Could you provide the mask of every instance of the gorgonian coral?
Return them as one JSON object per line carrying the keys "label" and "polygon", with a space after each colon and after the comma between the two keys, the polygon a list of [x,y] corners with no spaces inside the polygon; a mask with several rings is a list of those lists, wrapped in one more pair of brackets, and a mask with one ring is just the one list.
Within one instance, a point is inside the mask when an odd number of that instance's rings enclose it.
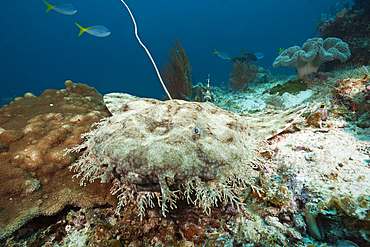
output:
{"label": "gorgonian coral", "polygon": [[233,90],[236,91],[244,90],[249,87],[251,83],[255,81],[258,77],[258,75],[259,71],[257,66],[253,65],[248,62],[247,62],[238,61],[233,64],[233,70],[229,77],[231,77],[228,84],[228,87]]}
{"label": "gorgonian coral", "polygon": [[163,69],[161,72],[163,77],[173,99],[179,99],[190,100],[192,91],[192,81],[190,73],[192,71],[189,60],[185,53],[185,51],[180,44],[176,37],[176,43],[172,43],[173,47],[167,53],[167,59],[169,63],[168,65],[165,60],[163,65]]}

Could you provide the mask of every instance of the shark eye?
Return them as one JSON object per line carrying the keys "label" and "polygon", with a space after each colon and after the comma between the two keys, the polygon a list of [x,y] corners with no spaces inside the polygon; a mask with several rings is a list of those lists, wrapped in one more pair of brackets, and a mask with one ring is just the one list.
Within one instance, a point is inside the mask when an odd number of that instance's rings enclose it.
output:
{"label": "shark eye", "polygon": [[202,135],[202,133],[200,127],[196,126],[194,129],[194,132],[192,137],[194,141],[197,140],[201,139]]}

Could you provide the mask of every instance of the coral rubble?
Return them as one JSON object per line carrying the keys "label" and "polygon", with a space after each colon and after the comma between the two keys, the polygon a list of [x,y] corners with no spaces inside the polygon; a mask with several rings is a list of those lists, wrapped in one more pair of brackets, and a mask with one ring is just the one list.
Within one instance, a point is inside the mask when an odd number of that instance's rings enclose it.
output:
{"label": "coral rubble", "polygon": [[92,184],[86,187],[80,187],[78,183],[71,178],[73,174],[68,170],[68,166],[75,161],[76,155],[72,154],[65,155],[64,149],[72,147],[82,142],[81,134],[90,130],[92,124],[102,118],[110,115],[102,100],[102,96],[89,86],[66,81],[65,84],[66,88],[61,90],[45,90],[39,97],[27,92],[24,97],[17,98],[8,105],[3,106],[0,110],[0,178],[1,182],[0,197],[0,239],[10,234],[31,219],[40,215],[53,215],[59,212],[67,205],[86,207],[104,204],[109,200],[109,193],[106,185]]}

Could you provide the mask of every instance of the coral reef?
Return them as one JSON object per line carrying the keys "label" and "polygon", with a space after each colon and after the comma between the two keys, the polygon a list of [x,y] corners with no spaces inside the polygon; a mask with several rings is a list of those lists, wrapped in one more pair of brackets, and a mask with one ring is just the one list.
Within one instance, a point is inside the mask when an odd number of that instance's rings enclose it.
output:
{"label": "coral reef", "polygon": [[332,70],[341,65],[350,65],[355,63],[358,65],[370,65],[370,51],[369,47],[370,41],[369,33],[370,29],[370,9],[367,1],[357,1],[357,2],[352,9],[344,9],[336,14],[333,14],[330,18],[323,14],[319,22],[316,27],[319,31],[318,36],[323,38],[332,37],[338,37],[348,44],[351,51],[352,55],[344,64],[341,64],[337,61],[332,61],[325,64],[326,70]]}
{"label": "coral reef", "polygon": [[64,217],[45,229],[33,235],[26,240],[18,236],[12,239],[8,239],[6,246],[54,246],[71,246],[72,242],[76,246],[89,246],[93,247],[112,246],[218,246],[224,246],[228,243],[233,243],[237,244],[240,240],[232,239],[232,228],[233,222],[236,218],[236,214],[231,206],[226,204],[216,208],[212,207],[211,211],[208,215],[200,208],[183,206],[187,203],[182,201],[178,209],[172,210],[171,217],[164,218],[158,210],[152,209],[148,210],[148,216],[141,220],[138,214],[137,208],[133,207],[116,215],[112,208],[104,208],[72,210]]}
{"label": "coral reef", "polygon": [[353,8],[358,10],[362,9],[366,9],[369,10],[370,8],[370,1],[368,0],[354,0],[354,4],[355,3],[353,7]]}
{"label": "coral reef", "polygon": [[[176,100],[164,102],[151,99],[142,99],[126,94],[110,94],[103,96],[109,112],[105,108],[100,95],[85,85],[66,82],[66,90],[46,90],[51,98],[37,97],[30,93],[1,109],[0,161],[2,185],[9,189],[0,196],[2,219],[10,212],[13,219],[20,219],[9,207],[23,203],[27,219],[40,214],[11,235],[0,240],[1,246],[72,246],[143,246],[357,246],[368,246],[370,241],[369,220],[370,201],[369,180],[370,147],[368,139],[370,128],[366,128],[370,88],[368,66],[351,70],[337,71],[299,79],[308,85],[307,89],[294,94],[286,92],[282,95],[265,93],[282,82],[277,80],[267,84],[257,84],[252,92],[235,94],[212,86],[212,96],[217,104],[233,111],[233,113],[217,108],[210,103],[199,103]],[[68,204],[83,208],[66,208],[54,216],[41,216],[40,208],[44,203],[55,213]],[[81,118],[73,118],[75,104],[83,117],[94,112],[94,118],[79,125]],[[79,153],[80,159],[73,153],[50,155],[63,145]],[[64,118],[47,118],[58,104],[68,108],[68,112],[55,108]],[[67,166],[88,170],[78,170],[83,179],[69,179],[74,174],[68,171]],[[76,132],[72,135],[60,128],[70,124]],[[92,131],[90,124],[110,114],[114,115],[96,124]],[[23,136],[23,132],[28,133],[32,127],[37,136]],[[25,163],[18,163],[17,155],[24,155]],[[37,112],[39,108],[46,111],[29,116],[28,112]],[[41,157],[34,150],[45,146],[46,150],[41,149]],[[60,201],[64,196],[68,197],[66,205]],[[4,162],[5,155],[9,155],[9,163]],[[77,182],[87,183],[82,188]],[[14,221],[1,222],[15,225]],[[37,156],[44,159],[43,166]],[[83,128],[77,133],[77,126]],[[22,102],[31,108],[26,109]],[[263,138],[267,142],[259,143]]]}
{"label": "coral reef", "polygon": [[339,59],[342,63],[350,57],[351,53],[347,44],[338,38],[327,38],[324,40],[321,38],[313,38],[307,40],[302,47],[296,46],[291,47],[285,50],[277,57],[273,63],[273,67],[284,66],[291,66],[296,68],[298,73],[298,77],[302,77],[314,72],[317,72],[319,66],[328,61],[331,61],[335,59]]}
{"label": "coral reef", "polygon": [[[4,105],[0,110],[0,178],[1,182],[0,199],[0,239],[10,234],[31,219],[40,215],[55,215],[67,205],[90,207],[107,203],[110,197],[106,185],[92,184],[84,188],[71,178],[73,174],[68,170],[68,166],[75,161],[76,155],[72,154],[65,155],[64,149],[72,147],[82,142],[81,134],[90,130],[92,124],[102,118],[110,115],[102,100],[102,96],[89,86],[66,81],[65,84],[66,88],[61,90],[46,90],[38,97],[29,92],[22,97],[18,97],[8,105]],[[110,201],[114,203],[114,198]]]}
{"label": "coral reef", "polygon": [[[313,132],[308,129],[287,137],[284,141],[286,145],[279,145],[279,161],[287,167],[282,179],[289,183],[297,203],[306,215],[307,228],[310,235],[319,240],[329,236],[332,241],[339,239],[351,239],[364,246],[368,245],[364,240],[368,239],[368,233],[364,232],[367,228],[369,220],[368,213],[370,209],[369,196],[369,172],[368,165],[363,159],[367,156],[362,153],[360,147],[364,145],[350,134],[342,132],[337,128],[330,127],[328,131],[320,132]],[[330,118],[331,125],[339,124]],[[348,144],[356,143],[357,147]],[[297,151],[292,156],[293,149]],[[340,230],[335,230],[337,226]],[[300,165],[293,165],[299,163]]]}
{"label": "coral reef", "polygon": [[167,66],[166,60],[163,65],[163,69],[161,72],[162,76],[169,91],[172,98],[177,99],[190,100],[191,98],[192,88],[191,69],[188,57],[186,56],[185,51],[182,47],[175,36],[176,42],[174,43],[170,43],[174,46],[167,53],[167,59],[169,63]]}
{"label": "coral reef", "polygon": [[70,149],[70,153],[77,151],[86,150],[76,163],[70,167],[78,171],[77,177],[82,176],[81,185],[98,179],[103,183],[109,182],[113,184],[113,194],[119,193],[119,204],[117,208],[118,213],[122,206],[128,206],[134,202],[139,209],[139,215],[143,217],[147,206],[154,207],[153,199],[160,201],[163,216],[166,215],[170,208],[176,207],[177,198],[184,197],[189,202],[202,207],[207,211],[213,206],[224,200],[230,201],[235,207],[239,208],[240,202],[237,195],[238,191],[253,182],[259,173],[252,168],[261,166],[256,142],[249,133],[249,126],[242,117],[206,103],[189,102],[178,100],[162,102],[152,99],[140,99],[130,101],[122,106],[112,117],[104,120],[98,124],[96,129],[84,135],[86,141],[75,148]]}
{"label": "coral reef", "polygon": [[[369,126],[369,71],[369,67],[363,67],[352,70],[338,71],[331,74],[319,74],[314,78],[305,77],[305,81],[312,80],[310,88],[313,92],[312,96],[307,100],[312,110],[308,118],[299,117],[291,127],[268,139],[274,149],[273,158],[278,160],[277,177],[281,183],[274,188],[281,188],[281,195],[290,196],[281,184],[286,185],[293,198],[289,204],[287,212],[280,211],[279,223],[284,224],[284,219],[289,217],[297,222],[296,228],[303,236],[302,240],[307,239],[307,233],[315,241],[305,242],[314,246],[337,246],[349,239],[353,242],[350,246],[368,246],[370,241],[369,220],[369,190],[367,186],[369,182]],[[282,122],[287,118],[280,119],[282,113],[272,116],[280,110],[272,108],[265,109],[257,113],[245,114],[250,127],[260,133],[269,127],[267,123],[274,125],[273,119]],[[283,207],[270,196],[275,194],[271,185],[266,192],[264,189],[259,190],[260,195],[254,192],[254,196],[268,201],[276,206]],[[264,222],[279,227],[266,215],[272,208],[259,205],[259,209],[266,208],[260,213],[264,218]],[[286,109],[286,117],[295,118]],[[305,221],[299,217],[297,211],[304,215]],[[242,101],[232,103],[241,105]],[[231,106],[230,109],[237,109]],[[254,98],[258,98],[255,93]]]}
{"label": "coral reef", "polygon": [[255,65],[253,65],[246,61],[236,61],[233,65],[233,70],[231,74],[230,75],[230,79],[228,83],[228,86],[231,90],[236,91],[243,91],[247,89],[251,84],[253,82],[258,78],[259,68]]}
{"label": "coral reef", "polygon": [[356,69],[351,72],[354,76],[343,78],[341,77],[335,81],[334,85],[331,85],[333,95],[338,102],[346,107],[345,115],[347,120],[351,121],[355,121],[356,125],[363,128],[370,128],[370,99],[369,94],[370,90],[369,82],[370,84],[370,67],[363,67]]}
{"label": "coral reef", "polygon": [[[93,169],[79,174],[85,177],[86,186],[80,188],[85,194],[75,192],[78,180],[67,180],[73,173],[64,176],[65,166],[59,172],[66,183],[62,186],[78,197],[93,200],[88,192],[93,186],[103,188],[108,204],[91,208],[77,203],[70,204],[84,207],[64,210],[56,216],[46,218],[54,220],[47,225],[36,224],[38,219],[32,220],[10,236],[0,241],[0,245],[9,246],[77,246],[315,246],[340,246],[345,243],[349,246],[367,246],[369,242],[369,173],[368,169],[370,149],[369,142],[361,142],[357,138],[368,130],[352,126],[342,120],[344,116],[353,115],[344,107],[351,107],[353,101],[362,102],[369,92],[367,77],[368,69],[364,67],[348,72],[353,75],[349,78],[333,74],[318,74],[307,93],[299,92],[302,98],[293,105],[287,100],[296,96],[288,93],[273,96],[282,99],[285,105],[284,110],[266,104],[264,110],[246,114],[243,103],[251,93],[237,95],[212,88],[215,101],[221,105],[220,100],[229,101],[230,107],[242,116],[222,110],[208,103],[185,102],[177,100],[165,102],[149,99],[142,99],[126,94],[108,94],[103,97],[112,116],[95,125],[95,129],[84,134],[85,143],[78,133],[71,149],[82,151],[79,161],[71,166]],[[34,196],[48,186],[41,177],[32,177],[32,173],[19,169],[16,179],[23,175],[28,176],[27,182],[21,182],[17,193],[31,200],[23,203],[32,206]],[[258,105],[266,99],[266,86],[256,85],[252,98]],[[307,111],[311,114],[319,112],[322,126],[309,126],[304,116]],[[13,129],[5,131],[2,140],[15,143],[23,138]],[[109,192],[109,187],[123,200],[122,193],[128,193],[122,210],[118,211],[119,203]],[[4,153],[10,153],[17,147],[2,141],[0,150]],[[167,192],[167,211],[163,217],[162,194]],[[109,116],[101,101],[101,96],[97,96],[104,116]],[[37,99],[31,93],[19,102]],[[342,92],[349,101],[340,106]],[[263,138],[268,139],[264,148],[257,141]],[[76,158],[71,152],[66,155],[73,162]],[[281,82],[271,82],[270,89]],[[356,111],[362,112],[365,108],[357,106]],[[90,163],[79,162],[90,157]],[[186,179],[192,190],[186,190]],[[42,200],[55,199],[54,194]],[[250,155],[255,155],[260,162],[252,159]],[[118,163],[115,158],[123,159]],[[227,170],[236,166],[234,171]],[[99,132],[101,138],[95,138]],[[93,184],[87,182],[94,179]],[[4,202],[11,204],[12,200]]]}

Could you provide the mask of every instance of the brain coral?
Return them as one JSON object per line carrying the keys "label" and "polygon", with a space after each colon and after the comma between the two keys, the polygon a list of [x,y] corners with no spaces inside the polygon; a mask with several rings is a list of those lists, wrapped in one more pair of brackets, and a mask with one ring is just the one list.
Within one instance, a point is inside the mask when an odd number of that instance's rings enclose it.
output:
{"label": "brain coral", "polygon": [[156,198],[161,201],[162,213],[164,217],[168,209],[168,203],[171,207],[176,207],[176,199],[180,196],[186,198],[188,202],[196,204],[207,209],[221,200],[227,200],[238,206],[240,202],[236,194],[240,188],[254,181],[254,176],[258,176],[257,170],[259,154],[256,150],[256,144],[250,133],[248,124],[242,117],[207,103],[188,102],[179,100],[172,100],[164,102],[153,99],[136,99],[127,102],[109,118],[106,118],[97,124],[97,128],[85,134],[86,141],[70,151],[86,150],[76,163],[70,167],[80,171],[76,176],[82,176],[81,184],[100,178],[102,182],[113,181],[113,193],[120,192],[117,210],[135,200],[142,216],[145,211],[144,205],[154,206],[152,199]]}
{"label": "brain coral", "polygon": [[330,37],[324,40],[321,38],[316,38],[308,39],[303,45],[301,49],[299,46],[294,46],[289,48],[285,50],[277,57],[273,63],[273,67],[284,66],[291,66],[297,68],[298,76],[301,77],[317,71],[320,65],[328,61],[331,61],[335,59],[339,59],[342,63],[350,57],[351,53],[349,49],[348,44],[337,38]]}

